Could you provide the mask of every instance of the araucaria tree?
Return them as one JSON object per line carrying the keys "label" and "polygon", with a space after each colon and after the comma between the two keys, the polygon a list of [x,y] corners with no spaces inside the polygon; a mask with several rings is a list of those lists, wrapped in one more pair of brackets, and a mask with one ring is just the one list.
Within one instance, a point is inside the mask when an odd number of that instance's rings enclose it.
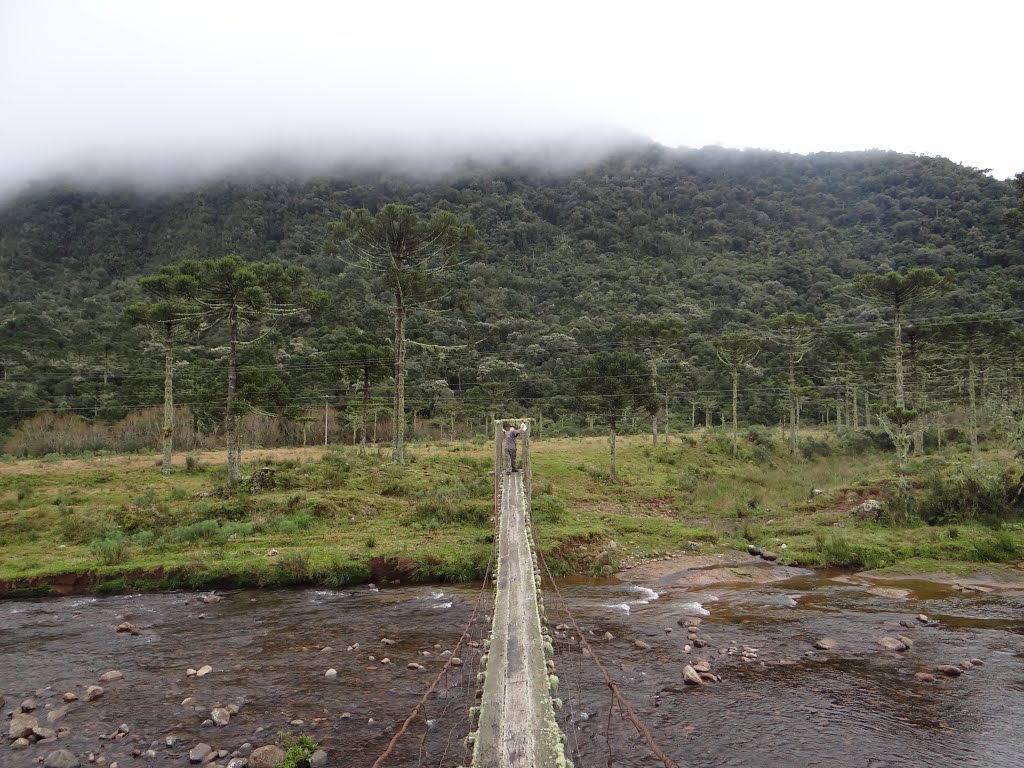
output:
{"label": "araucaria tree", "polygon": [[390,370],[387,360],[391,355],[391,350],[386,346],[365,342],[345,343],[336,353],[335,358],[346,374],[344,379],[357,379],[361,394],[361,407],[357,438],[360,456],[365,455],[366,449],[368,416],[371,386],[387,377]]}
{"label": "araucaria tree", "polygon": [[760,352],[760,339],[748,332],[740,331],[727,331],[720,335],[713,343],[717,357],[728,370],[730,374],[732,383],[732,429],[733,455],[738,455],[738,390],[740,371],[745,367],[751,364]]}
{"label": "araucaria tree", "polygon": [[797,385],[796,374],[796,367],[814,346],[817,322],[812,315],[787,312],[770,317],[768,336],[769,340],[783,348],[788,371],[789,450],[791,454],[795,454],[799,440],[800,406],[800,389]]}
{"label": "araucaria tree", "polygon": [[375,215],[364,209],[346,211],[341,220],[329,223],[325,251],[340,258],[352,266],[370,271],[378,276],[394,299],[394,374],[393,461],[404,462],[406,321],[410,310],[439,300],[443,294],[441,278],[472,255],[479,243],[477,232],[471,225],[461,224],[451,212],[438,211],[429,219],[422,219],[411,206],[388,204]]}
{"label": "araucaria tree", "polygon": [[904,274],[894,271],[882,275],[872,274],[857,275],[852,284],[852,293],[871,306],[893,313],[893,340],[894,394],[895,406],[887,410],[881,422],[896,446],[898,465],[901,471],[906,465],[912,438],[912,426],[919,413],[907,406],[904,372],[905,353],[903,335],[903,326],[908,308],[929,298],[953,286],[956,274],[951,270],[946,270],[941,274],[930,268],[915,268]]}
{"label": "araucaria tree", "polygon": [[172,470],[173,436],[174,431],[173,394],[174,350],[177,343],[195,334],[199,329],[199,323],[187,304],[178,298],[194,290],[193,278],[180,274],[162,273],[156,276],[142,279],[139,284],[151,301],[133,303],[126,308],[126,315],[133,324],[144,326],[149,330],[153,342],[158,345],[164,356],[164,390],[162,440],[163,447],[162,474],[170,474]]}
{"label": "araucaria tree", "polygon": [[628,352],[599,352],[585,359],[578,373],[577,393],[592,412],[601,414],[608,423],[610,430],[610,479],[616,482],[616,435],[618,422],[629,410],[638,409],[649,410],[657,406],[658,399],[649,365],[638,355]]}
{"label": "araucaria tree", "polygon": [[[224,324],[228,336],[227,387],[225,429],[227,448],[227,477],[229,486],[237,485],[241,472],[241,447],[238,432],[238,417],[245,405],[237,400],[238,378],[237,354],[240,345],[254,342],[266,336],[269,331],[266,325],[280,318],[305,312],[323,305],[328,300],[324,292],[303,290],[305,273],[302,267],[245,261],[235,254],[212,260],[187,260],[178,265],[164,267],[155,278],[178,286],[175,298],[189,306],[183,316],[205,330]],[[256,331],[254,338],[243,338],[244,331],[254,327]]]}

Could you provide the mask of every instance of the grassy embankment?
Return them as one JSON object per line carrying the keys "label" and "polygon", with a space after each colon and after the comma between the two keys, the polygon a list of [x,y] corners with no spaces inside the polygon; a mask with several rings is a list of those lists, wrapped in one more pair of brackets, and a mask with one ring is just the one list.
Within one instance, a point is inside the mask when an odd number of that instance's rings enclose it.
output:
{"label": "grassy embankment", "polygon": [[[272,466],[276,487],[256,492],[223,493],[223,454],[200,454],[181,461],[174,475],[161,476],[155,455],[0,461],[0,590],[45,591],[59,583],[63,589],[109,591],[129,589],[317,583],[332,586],[374,579],[462,580],[480,577],[491,553],[493,455],[490,443],[413,446],[409,465],[392,466],[384,452],[359,459],[354,449],[311,448],[247,453],[249,471]],[[976,520],[929,526],[912,517],[909,522],[859,520],[848,512],[862,500],[894,494],[891,454],[870,449],[815,458],[791,457],[778,446],[745,444],[741,458],[731,458],[721,434],[672,436],[671,444],[654,446],[642,437],[620,439],[619,484],[608,483],[606,438],[535,440],[534,445],[534,508],[539,541],[552,565],[563,572],[610,572],[629,562],[687,549],[692,540],[705,552],[756,544],[779,552],[781,561],[816,566],[876,567],[901,564],[924,568],[958,568],[957,564],[1006,561],[1024,557],[1024,528],[1020,521]],[[919,490],[970,458],[958,452],[919,458],[909,469]],[[1008,453],[985,452],[988,465],[1011,464]]]}

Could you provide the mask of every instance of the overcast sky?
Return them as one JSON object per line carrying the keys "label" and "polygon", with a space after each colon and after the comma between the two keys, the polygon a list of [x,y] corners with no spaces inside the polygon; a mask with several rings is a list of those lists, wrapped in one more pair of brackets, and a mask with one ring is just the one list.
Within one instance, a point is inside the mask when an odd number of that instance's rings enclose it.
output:
{"label": "overcast sky", "polygon": [[1015,0],[806,2],[717,0],[661,2],[466,1],[358,2],[183,0],[0,0],[0,192],[55,173],[156,176],[185,175],[230,166],[267,152],[309,158],[401,151],[406,155],[522,145],[555,138],[635,132],[670,146],[754,147],[799,152],[877,148],[942,156],[1005,178],[1024,170],[1024,100],[1019,38],[1024,25],[1024,4]]}

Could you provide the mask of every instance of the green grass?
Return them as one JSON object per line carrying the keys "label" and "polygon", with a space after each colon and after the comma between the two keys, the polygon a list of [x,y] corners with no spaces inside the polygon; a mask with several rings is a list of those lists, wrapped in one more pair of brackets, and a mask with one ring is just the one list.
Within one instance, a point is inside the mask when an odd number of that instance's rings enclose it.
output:
{"label": "green grass", "polygon": [[[277,451],[253,461],[248,468],[274,467],[276,487],[260,493],[226,493],[221,485],[222,458],[215,454],[194,455],[194,470],[161,476],[154,457],[99,457],[70,460],[3,461],[0,465],[0,579],[26,585],[32,578],[67,573],[87,574],[93,589],[105,590],[318,584],[336,586],[370,579],[370,558],[411,560],[417,564],[416,580],[467,580],[481,577],[492,553],[492,445],[478,441],[449,446],[414,446],[414,461],[399,467],[378,456],[358,457],[353,449]],[[813,566],[890,567],[911,561],[940,564],[1003,562],[1024,557],[1024,531],[1019,520],[999,520],[999,530],[974,520],[939,526],[860,521],[847,514],[862,498],[882,498],[895,487],[891,455],[871,449],[845,453],[832,436],[817,431],[812,438],[829,444],[830,455],[810,459],[793,455],[761,433],[744,442],[740,457],[721,452],[722,432],[677,435],[656,447],[640,436],[619,438],[617,483],[609,483],[607,438],[555,438],[535,441],[531,448],[534,472],[533,507],[538,542],[555,572],[610,573],[626,562],[687,550],[689,541],[699,541],[703,552],[759,545],[779,552],[781,561]],[[936,474],[956,477],[964,455],[952,453],[915,459],[911,480],[924,499]],[[985,460],[1006,467],[1012,463],[1008,454],[990,450]]]}

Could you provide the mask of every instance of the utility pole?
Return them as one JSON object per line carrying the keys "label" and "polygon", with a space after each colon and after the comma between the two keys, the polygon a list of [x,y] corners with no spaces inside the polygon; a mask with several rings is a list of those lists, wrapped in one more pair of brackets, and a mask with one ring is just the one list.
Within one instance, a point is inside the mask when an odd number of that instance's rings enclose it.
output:
{"label": "utility pole", "polygon": [[324,428],[324,445],[327,446],[328,444],[328,407],[330,395],[325,396],[325,405]]}

